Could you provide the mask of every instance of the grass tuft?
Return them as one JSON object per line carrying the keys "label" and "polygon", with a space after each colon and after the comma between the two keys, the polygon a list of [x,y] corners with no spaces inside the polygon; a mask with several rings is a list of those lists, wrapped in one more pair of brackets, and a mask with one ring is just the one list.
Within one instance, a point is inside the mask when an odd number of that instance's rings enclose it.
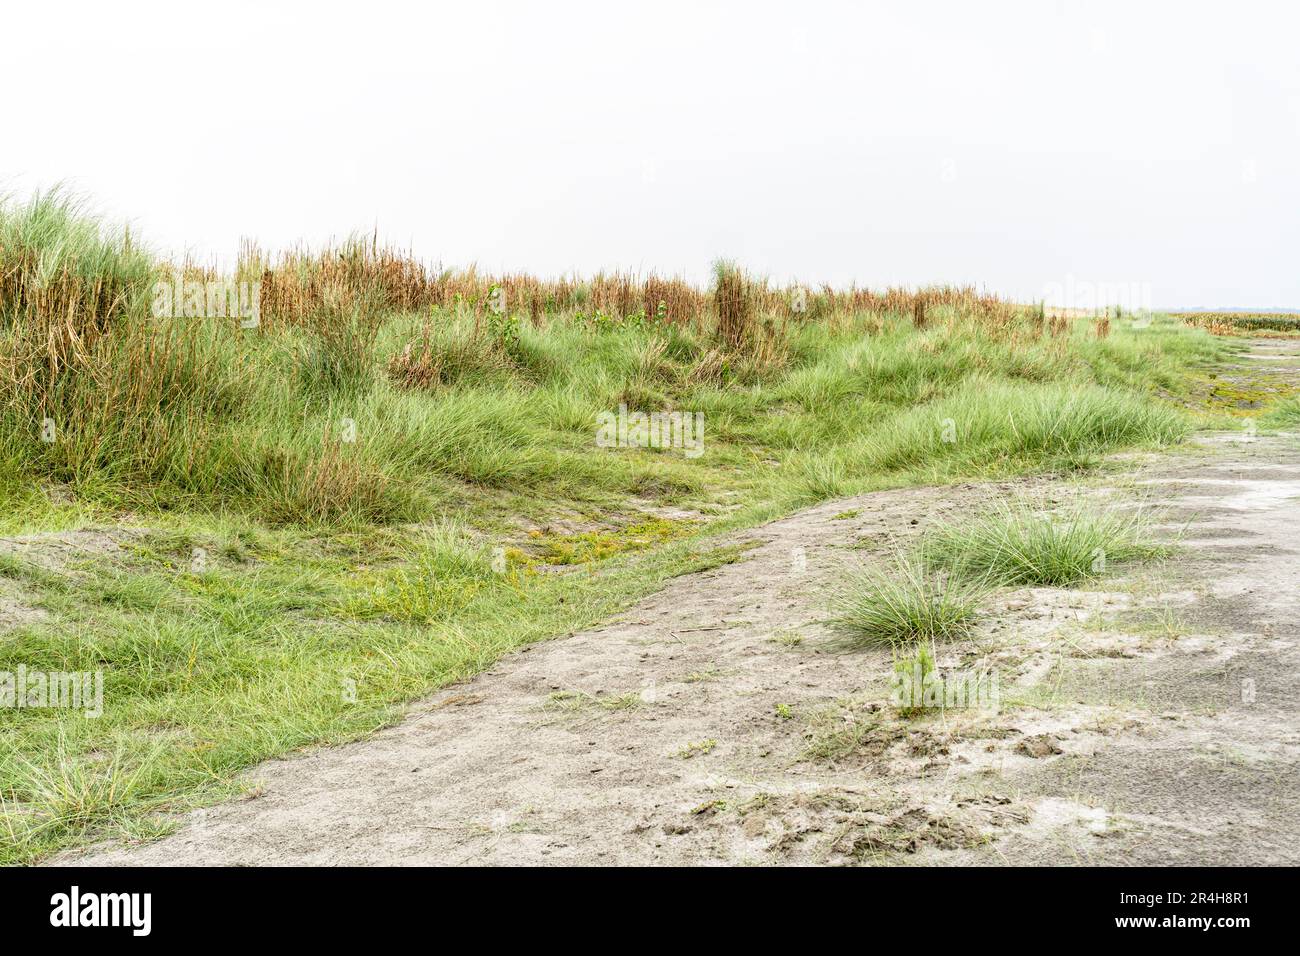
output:
{"label": "grass tuft", "polygon": [[978,618],[980,603],[990,588],[986,582],[934,571],[918,562],[902,560],[887,572],[873,568],[864,568],[849,575],[839,586],[833,599],[836,615],[833,621],[849,644],[855,646],[910,645],[925,641],[956,639],[966,635]]}
{"label": "grass tuft", "polygon": [[728,260],[718,260],[713,265],[714,277],[713,299],[718,319],[719,336],[731,347],[737,349],[743,347],[751,333],[754,321],[754,301],[748,281],[742,269],[735,263]]}
{"label": "grass tuft", "polygon": [[926,560],[956,573],[986,577],[1006,585],[1064,586],[1099,577],[1113,564],[1161,555],[1167,550],[1152,540],[1147,521],[1139,514],[1090,510],[1079,503],[1053,516],[1038,513],[1024,500],[1003,504],[974,521],[945,525],[927,534],[922,549]]}

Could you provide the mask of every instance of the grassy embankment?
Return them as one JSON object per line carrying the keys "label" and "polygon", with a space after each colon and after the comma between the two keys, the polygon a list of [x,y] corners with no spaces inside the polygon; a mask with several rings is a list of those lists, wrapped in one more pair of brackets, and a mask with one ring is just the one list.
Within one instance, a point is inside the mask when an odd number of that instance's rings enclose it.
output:
{"label": "grassy embankment", "polygon": [[[1223,344],[1176,321],[1065,321],[961,289],[807,292],[772,288],[724,265],[708,291],[673,280],[610,276],[553,282],[431,270],[365,242],[273,260],[247,249],[234,278],[261,283],[261,324],[243,329],[238,319],[154,317],[153,284],[177,271],[53,196],[0,211],[0,535],[0,671],[103,671],[104,715],[33,709],[0,709],[0,860],[23,861],[102,834],[152,835],[167,825],[158,813],[219,799],[244,767],[312,742],[348,740],[393,720],[402,702],[478,671],[514,647],[596,623],[675,575],[737,558],[714,536],[821,500],[890,486],[1093,466],[1111,449],[1176,443],[1195,422],[1152,396],[1182,390],[1186,370],[1221,357]],[[597,416],[623,406],[647,412],[666,408],[705,414],[704,450],[597,447]]]}

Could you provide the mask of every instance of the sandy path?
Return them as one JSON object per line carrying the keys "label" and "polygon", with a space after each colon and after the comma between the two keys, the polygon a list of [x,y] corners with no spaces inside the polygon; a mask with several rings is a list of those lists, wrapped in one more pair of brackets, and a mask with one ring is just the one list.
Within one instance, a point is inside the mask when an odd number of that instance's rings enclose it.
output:
{"label": "sandy path", "polygon": [[976,639],[944,649],[941,665],[996,667],[1004,706],[904,721],[886,706],[887,652],[837,652],[824,625],[826,587],[849,561],[882,559],[935,520],[954,519],[1013,489],[1060,502],[1075,492],[1049,480],[891,491],[824,504],[740,536],[759,543],[741,562],[682,578],[607,626],[516,652],[479,677],[422,701],[404,722],[361,742],[262,765],[249,776],[260,784],[253,797],[192,814],[177,833],[150,845],[105,847],[58,861],[104,864],[662,864],[898,861],[924,863],[998,862],[1300,863],[1300,588],[1300,450],[1293,439],[1225,437],[1203,439],[1189,455],[1130,459],[1124,477],[1088,482],[1083,493],[1120,504],[1159,503],[1169,526],[1185,527],[1186,550],[1168,563],[1105,581],[1108,591],[1033,589],[999,595]]}

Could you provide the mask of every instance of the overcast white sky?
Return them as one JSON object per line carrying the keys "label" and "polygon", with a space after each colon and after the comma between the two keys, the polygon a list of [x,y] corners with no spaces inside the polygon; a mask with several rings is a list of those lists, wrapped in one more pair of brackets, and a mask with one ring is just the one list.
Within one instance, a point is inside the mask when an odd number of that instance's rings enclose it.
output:
{"label": "overcast white sky", "polygon": [[273,249],[369,229],[431,261],[549,274],[617,267],[702,278],[711,259],[727,255],[772,278],[871,285],[967,282],[1028,300],[1074,283],[1142,284],[1156,306],[1300,306],[1300,5],[1292,3],[992,2],[548,2],[78,3],[7,4],[2,15],[0,189],[20,196],[39,186],[66,181],[111,218],[130,220],[156,249],[231,259],[243,235]]}

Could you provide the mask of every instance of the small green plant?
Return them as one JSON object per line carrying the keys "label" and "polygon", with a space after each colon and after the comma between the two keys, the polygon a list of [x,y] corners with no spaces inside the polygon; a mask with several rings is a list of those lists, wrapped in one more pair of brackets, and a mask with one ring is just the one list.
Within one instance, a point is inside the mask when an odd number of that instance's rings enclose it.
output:
{"label": "small green plant", "polygon": [[[597,332],[603,332],[610,331],[618,327],[619,323],[616,316],[606,313],[598,307],[589,319],[590,324]],[[582,313],[578,313],[579,318],[582,319]]]}
{"label": "small green plant", "polygon": [[517,315],[505,312],[501,313],[489,312],[488,325],[488,331],[494,345],[508,355],[513,355],[518,349],[520,342],[520,323]]}
{"label": "small green plant", "polygon": [[792,709],[788,704],[782,703],[775,704],[775,713],[778,718],[782,720],[787,720],[792,719],[794,715]]}
{"label": "small green plant", "polygon": [[894,653],[894,672],[895,706],[900,717],[910,719],[923,713],[922,696],[927,681],[935,671],[935,661],[932,644],[920,643],[910,652]]}
{"label": "small green plant", "polygon": [[689,742],[675,755],[683,759],[690,759],[701,755],[705,755],[709,753],[716,747],[717,741],[713,739],[707,739],[699,742]]}

